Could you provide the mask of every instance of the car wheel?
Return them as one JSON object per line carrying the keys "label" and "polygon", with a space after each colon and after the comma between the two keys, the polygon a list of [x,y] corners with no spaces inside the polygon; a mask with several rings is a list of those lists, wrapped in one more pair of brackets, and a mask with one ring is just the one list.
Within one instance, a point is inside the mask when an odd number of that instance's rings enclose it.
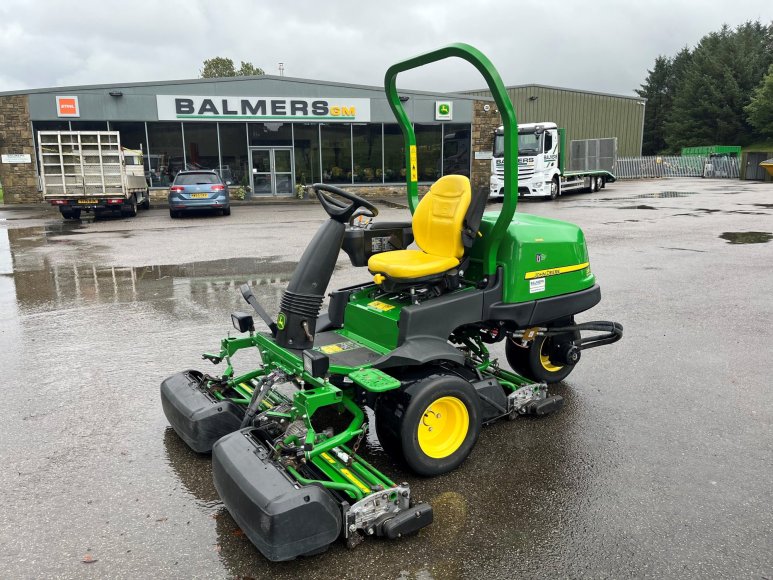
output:
{"label": "car wheel", "polygon": [[222,211],[223,216],[230,216],[231,214],[231,208],[229,207],[225,208]]}

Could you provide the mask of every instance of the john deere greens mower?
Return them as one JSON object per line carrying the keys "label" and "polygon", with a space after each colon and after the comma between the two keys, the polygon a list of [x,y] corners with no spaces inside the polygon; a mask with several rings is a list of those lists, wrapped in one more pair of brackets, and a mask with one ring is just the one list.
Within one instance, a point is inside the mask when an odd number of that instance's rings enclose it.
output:
{"label": "john deere greens mower", "polygon": [[[233,325],[246,336],[222,339],[220,351],[203,357],[226,368],[218,375],[189,370],[167,378],[161,385],[162,408],[174,429],[195,452],[212,452],[214,485],[228,510],[256,547],[272,561],[319,553],[340,537],[352,547],[368,534],[392,539],[416,532],[432,522],[432,507],[415,501],[407,484],[396,483],[357,454],[368,425],[364,407],[374,409],[376,434],[383,448],[422,476],[435,476],[457,468],[471,452],[483,424],[527,414],[544,416],[562,407],[562,397],[548,394],[548,384],[563,380],[577,364],[584,349],[614,342],[622,336],[622,326],[611,322],[575,323],[573,316],[598,304],[601,294],[591,270],[583,233],[576,225],[514,212],[517,199],[517,121],[499,74],[484,55],[468,45],[456,44],[394,64],[385,75],[386,94],[405,138],[408,200],[412,222],[379,223],[377,207],[355,194],[323,183],[312,186],[328,216],[306,249],[284,293],[275,323],[245,284],[241,293],[268,327],[268,332],[256,332],[251,314],[232,313]],[[505,198],[501,211],[484,213],[486,192],[473,196],[468,178],[454,174],[440,178],[419,202],[415,134],[396,91],[397,73],[450,57],[459,57],[473,64],[486,79],[503,119],[505,143]],[[341,248],[346,251],[355,267],[367,267],[373,280],[331,292],[327,313],[320,309]],[[236,374],[231,358],[242,349],[258,349],[263,364],[244,374]],[[505,341],[508,371],[489,355],[488,344]],[[333,409],[346,418],[338,431],[323,423]],[[405,249],[415,240],[418,249]]]}

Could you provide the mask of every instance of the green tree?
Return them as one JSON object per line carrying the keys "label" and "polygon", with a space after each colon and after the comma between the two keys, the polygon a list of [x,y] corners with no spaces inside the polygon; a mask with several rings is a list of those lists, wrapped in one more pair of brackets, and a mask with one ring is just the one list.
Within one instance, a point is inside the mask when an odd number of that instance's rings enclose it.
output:
{"label": "green tree", "polygon": [[767,73],[754,92],[750,102],[745,108],[750,125],[755,129],[759,136],[766,138],[773,139],[773,63],[769,68]]}
{"label": "green tree", "polygon": [[240,68],[236,70],[232,59],[224,57],[214,57],[203,62],[203,68],[200,72],[201,78],[214,78],[244,76],[255,76],[265,74],[263,70],[248,62],[242,61]]}
{"label": "green tree", "polygon": [[255,66],[249,62],[241,61],[241,66],[236,72],[236,76],[256,76],[263,75],[266,73],[260,68]]}
{"label": "green tree", "polygon": [[678,151],[682,146],[721,144],[746,144],[752,140],[753,130],[747,121],[744,107],[750,103],[753,92],[773,60],[773,26],[764,26],[759,22],[748,22],[733,30],[724,25],[720,31],[705,35],[692,52],[689,61],[685,61],[682,72],[674,72],[676,85],[672,107],[665,126],[665,139],[670,151]]}
{"label": "green tree", "polygon": [[650,155],[663,152],[667,149],[666,138],[666,123],[670,117],[677,85],[690,61],[691,53],[689,49],[685,47],[675,56],[671,58],[662,55],[657,57],[653,69],[648,71],[648,75],[640,89],[634,90],[639,96],[647,99],[645,112],[644,131],[642,149],[643,154]]}

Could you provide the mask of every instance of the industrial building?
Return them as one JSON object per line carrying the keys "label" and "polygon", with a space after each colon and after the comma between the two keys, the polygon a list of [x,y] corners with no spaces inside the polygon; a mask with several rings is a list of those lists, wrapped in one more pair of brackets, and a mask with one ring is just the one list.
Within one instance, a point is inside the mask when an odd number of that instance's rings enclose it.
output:
{"label": "industrial building", "polygon": [[[217,169],[232,186],[242,186],[251,196],[293,196],[298,185],[322,182],[359,188],[404,188],[405,162],[403,139],[381,87],[376,87],[265,75],[261,76],[48,88],[0,93],[0,177],[7,204],[36,202],[41,199],[36,136],[40,130],[119,130],[123,147],[143,150],[148,187],[165,190],[178,171],[184,168]],[[446,173],[467,174],[475,187],[488,187],[493,131],[501,121],[493,101],[486,91],[448,94],[406,90],[400,94],[417,134],[419,182],[427,185]],[[567,128],[568,138],[618,137],[620,155],[640,154],[644,111],[643,100],[530,85],[510,88],[520,122],[553,121]]]}
{"label": "industrial building", "polygon": [[[519,123],[531,123],[545,121],[551,121],[566,129],[566,141],[584,139],[617,137],[617,154],[622,157],[641,156],[646,100],[639,97],[610,94],[534,84],[507,86],[507,91],[514,106]],[[470,91],[463,91],[462,94],[480,97],[491,97],[491,92],[485,89]]]}

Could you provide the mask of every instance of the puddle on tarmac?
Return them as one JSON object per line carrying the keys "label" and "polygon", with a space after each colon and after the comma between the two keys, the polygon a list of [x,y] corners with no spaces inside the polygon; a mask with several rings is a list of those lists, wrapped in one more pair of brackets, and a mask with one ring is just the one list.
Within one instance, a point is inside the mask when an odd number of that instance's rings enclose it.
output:
{"label": "puddle on tarmac", "polygon": [[630,209],[649,210],[657,210],[657,208],[647,205],[633,205],[631,206],[624,206],[617,208],[620,209]]}
{"label": "puddle on tarmac", "polygon": [[773,234],[766,232],[759,232],[751,231],[749,232],[725,232],[718,237],[722,238],[731,244],[749,244],[766,243],[773,239]]}
{"label": "puddle on tarmac", "polygon": [[633,197],[633,199],[665,198],[672,198],[685,197],[698,194],[698,192],[691,192],[669,191],[658,192],[645,194],[641,194]]}
{"label": "puddle on tarmac", "polygon": [[769,209],[773,209],[773,204],[767,204],[758,203],[754,204],[750,204],[752,205],[763,208]]}
{"label": "puddle on tarmac", "polygon": [[105,267],[93,265],[54,265],[44,256],[35,269],[16,269],[6,275],[14,281],[17,304],[25,311],[47,310],[92,304],[136,302],[149,302],[159,309],[176,311],[187,308],[194,313],[212,308],[219,309],[242,303],[238,288],[243,283],[248,283],[255,288],[256,295],[266,301],[265,308],[277,303],[297,263],[263,258],[238,258],[177,264],[134,267]]}

